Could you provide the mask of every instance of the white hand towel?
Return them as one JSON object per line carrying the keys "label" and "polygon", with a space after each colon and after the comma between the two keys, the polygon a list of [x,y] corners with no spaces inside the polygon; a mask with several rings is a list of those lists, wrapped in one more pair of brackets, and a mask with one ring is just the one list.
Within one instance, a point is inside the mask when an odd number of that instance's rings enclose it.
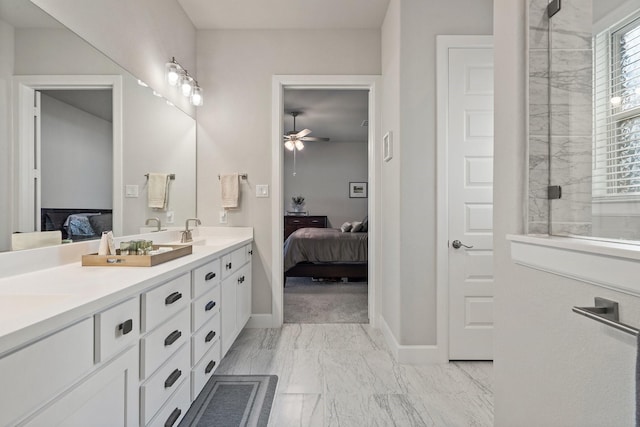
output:
{"label": "white hand towel", "polygon": [[238,208],[239,184],[238,173],[222,175],[220,179],[221,189],[222,207],[226,209]]}
{"label": "white hand towel", "polygon": [[163,173],[149,173],[148,184],[148,204],[149,208],[165,209],[167,208],[169,185],[169,174]]}

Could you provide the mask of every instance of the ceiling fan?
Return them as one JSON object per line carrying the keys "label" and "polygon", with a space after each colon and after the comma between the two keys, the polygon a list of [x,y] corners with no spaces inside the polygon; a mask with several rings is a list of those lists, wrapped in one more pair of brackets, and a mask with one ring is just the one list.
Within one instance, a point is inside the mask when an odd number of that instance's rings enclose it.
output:
{"label": "ceiling fan", "polygon": [[303,141],[328,141],[331,139],[329,138],[308,136],[312,131],[308,129],[304,129],[298,132],[296,130],[296,117],[301,113],[298,111],[293,111],[290,113],[293,118],[293,130],[284,136],[284,143],[286,148],[291,151],[294,151],[294,149],[301,150],[305,147]]}

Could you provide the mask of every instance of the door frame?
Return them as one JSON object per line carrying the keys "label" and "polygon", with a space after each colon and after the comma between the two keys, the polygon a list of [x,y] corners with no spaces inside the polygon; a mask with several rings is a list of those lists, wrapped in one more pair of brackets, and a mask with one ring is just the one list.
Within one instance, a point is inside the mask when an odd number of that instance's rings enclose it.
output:
{"label": "door frame", "polygon": [[380,143],[378,139],[380,122],[379,99],[380,76],[372,75],[273,75],[272,80],[272,271],[271,277],[272,295],[272,311],[270,327],[279,328],[283,323],[283,300],[284,296],[283,275],[283,214],[283,147],[282,143],[284,112],[283,98],[285,89],[304,89],[369,90],[368,135],[368,183],[369,188],[368,203],[369,229],[373,231],[368,235],[368,311],[370,326],[377,327],[379,306],[377,286],[380,268],[377,261],[380,248],[378,244],[379,226],[378,182],[380,151]]}
{"label": "door frame", "polygon": [[437,138],[436,159],[437,179],[436,238],[436,246],[437,314],[437,340],[439,351],[439,358],[441,362],[449,362],[449,239],[448,174],[448,116],[449,98],[448,94],[449,74],[448,54],[450,49],[463,48],[493,48],[493,36],[482,35],[457,36],[437,36],[437,74],[436,78],[437,96]]}
{"label": "door frame", "polygon": [[14,230],[19,230],[24,226],[23,219],[34,201],[25,199],[26,195],[31,194],[27,187],[31,181],[31,174],[28,170],[29,159],[34,153],[27,148],[31,124],[24,120],[28,108],[22,94],[25,87],[35,90],[56,90],[69,89],[73,90],[92,89],[111,89],[113,114],[112,130],[113,170],[112,184],[113,188],[112,200],[113,220],[112,227],[115,235],[122,235],[123,225],[123,91],[122,75],[25,75],[13,77],[13,111],[18,112],[13,116],[14,124],[13,144],[14,148],[14,165],[13,175],[15,184],[12,189],[13,195],[14,207],[12,226]]}

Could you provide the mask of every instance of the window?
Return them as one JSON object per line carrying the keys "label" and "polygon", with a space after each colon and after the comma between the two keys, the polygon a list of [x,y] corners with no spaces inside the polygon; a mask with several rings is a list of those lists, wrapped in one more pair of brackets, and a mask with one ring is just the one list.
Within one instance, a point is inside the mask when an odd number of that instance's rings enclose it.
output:
{"label": "window", "polygon": [[594,198],[616,198],[621,199],[640,198],[640,18],[636,17],[632,20],[611,28],[597,35],[594,40],[594,125],[593,194]]}

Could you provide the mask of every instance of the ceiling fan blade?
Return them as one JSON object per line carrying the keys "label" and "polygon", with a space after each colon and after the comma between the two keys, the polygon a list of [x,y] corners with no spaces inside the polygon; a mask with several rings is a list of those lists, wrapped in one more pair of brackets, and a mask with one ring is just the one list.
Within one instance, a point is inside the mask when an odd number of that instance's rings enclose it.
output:
{"label": "ceiling fan blade", "polygon": [[330,141],[330,138],[324,137],[312,137],[306,136],[308,137],[304,137],[300,138],[301,140],[306,141]]}
{"label": "ceiling fan blade", "polygon": [[299,139],[303,137],[304,137],[312,132],[312,131],[308,129],[304,129],[302,130],[296,134],[296,137]]}

